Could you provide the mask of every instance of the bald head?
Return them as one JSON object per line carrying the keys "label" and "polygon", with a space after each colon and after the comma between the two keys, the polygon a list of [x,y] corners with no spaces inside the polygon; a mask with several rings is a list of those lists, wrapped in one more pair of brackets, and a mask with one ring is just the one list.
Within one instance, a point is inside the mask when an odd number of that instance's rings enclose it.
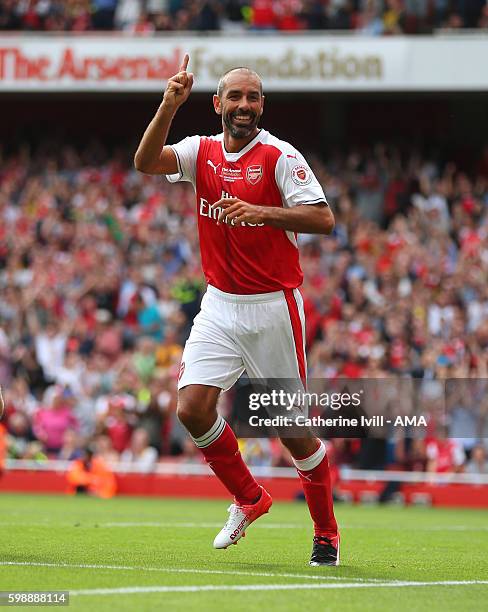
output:
{"label": "bald head", "polygon": [[229,70],[222,75],[219,81],[217,89],[217,95],[220,99],[227,84],[228,77],[235,75],[237,76],[241,74],[247,76],[251,77],[257,81],[259,89],[261,96],[263,95],[263,90],[262,81],[259,75],[253,70],[249,68],[245,67],[237,67]]}

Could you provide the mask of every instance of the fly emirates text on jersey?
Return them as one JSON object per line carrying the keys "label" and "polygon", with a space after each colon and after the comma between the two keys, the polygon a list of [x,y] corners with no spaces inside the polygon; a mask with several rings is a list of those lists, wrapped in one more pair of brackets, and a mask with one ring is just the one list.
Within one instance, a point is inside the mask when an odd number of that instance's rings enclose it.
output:
{"label": "fly emirates text on jersey", "polygon": [[[200,196],[199,209],[199,214],[204,217],[208,217],[216,222],[218,220],[219,216],[223,209],[220,207],[212,208],[208,201]],[[242,222],[240,226],[259,227],[264,226],[264,223],[260,223],[256,224],[252,223]],[[222,190],[221,198],[234,198],[234,196]],[[227,224],[235,225],[235,219],[233,219],[229,222],[227,218],[223,221]]]}

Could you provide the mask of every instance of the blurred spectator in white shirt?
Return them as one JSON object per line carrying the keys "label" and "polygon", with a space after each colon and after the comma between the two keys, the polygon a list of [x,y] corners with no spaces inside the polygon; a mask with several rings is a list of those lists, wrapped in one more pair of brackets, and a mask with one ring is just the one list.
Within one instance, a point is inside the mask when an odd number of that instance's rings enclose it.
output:
{"label": "blurred spectator in white shirt", "polygon": [[471,455],[471,459],[467,464],[465,468],[466,473],[471,474],[484,474],[488,475],[488,456],[487,451],[485,445],[479,444],[472,448]]}
{"label": "blurred spectator in white shirt", "polygon": [[121,463],[127,463],[137,470],[143,472],[149,472],[153,471],[157,463],[158,457],[157,449],[149,446],[149,436],[145,429],[141,428],[137,428],[133,433],[131,439],[130,447],[121,453],[120,459]]}

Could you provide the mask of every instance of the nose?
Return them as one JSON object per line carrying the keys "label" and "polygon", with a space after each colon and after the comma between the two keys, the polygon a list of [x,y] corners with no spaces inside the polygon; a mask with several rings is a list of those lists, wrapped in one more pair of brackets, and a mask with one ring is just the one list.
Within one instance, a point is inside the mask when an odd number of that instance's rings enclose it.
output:
{"label": "nose", "polygon": [[245,111],[243,112],[249,111],[250,107],[249,103],[247,99],[247,98],[244,97],[240,100],[239,105],[239,111]]}

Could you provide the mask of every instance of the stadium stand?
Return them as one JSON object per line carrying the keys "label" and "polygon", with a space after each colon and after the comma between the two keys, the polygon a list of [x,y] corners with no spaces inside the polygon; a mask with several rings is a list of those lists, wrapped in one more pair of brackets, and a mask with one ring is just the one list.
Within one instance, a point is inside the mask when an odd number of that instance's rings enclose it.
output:
{"label": "stadium stand", "polygon": [[4,0],[0,7],[0,30],[61,31],[77,32],[123,30],[139,35],[149,35],[155,32],[182,31],[242,31],[247,29],[265,31],[349,30],[366,35],[428,34],[438,29],[452,31],[488,27],[488,6],[484,0],[115,0],[70,0],[66,2],[55,0]]}
{"label": "stadium stand", "polygon": [[[181,351],[204,287],[200,271],[193,194],[186,185],[169,186],[163,179],[139,175],[128,163],[129,152],[109,158],[97,143],[78,149],[61,145],[56,152],[23,146],[1,157],[0,175],[0,380],[5,389],[8,458],[77,460],[87,446],[111,465],[124,453],[137,463],[148,456],[198,462],[195,451],[175,417],[175,389]],[[471,174],[452,161],[378,142],[370,148],[355,148],[326,160],[308,155],[334,209],[337,223],[333,237],[300,236],[301,259],[305,274],[303,290],[307,314],[307,340],[310,376],[382,377],[397,374],[424,379],[487,378],[488,322],[488,149],[480,155]],[[416,441],[392,438],[379,446],[368,440],[333,440],[329,454],[336,465],[376,469],[392,468],[417,471],[487,473],[485,440],[488,432],[487,390],[460,386],[452,401],[450,421],[430,423],[428,439]],[[243,443],[242,450],[251,464],[258,467],[289,466],[288,459],[273,440]],[[466,403],[469,393],[478,394],[475,429]],[[231,412],[233,396],[228,393],[221,410]],[[461,441],[445,441],[446,434]]]}

